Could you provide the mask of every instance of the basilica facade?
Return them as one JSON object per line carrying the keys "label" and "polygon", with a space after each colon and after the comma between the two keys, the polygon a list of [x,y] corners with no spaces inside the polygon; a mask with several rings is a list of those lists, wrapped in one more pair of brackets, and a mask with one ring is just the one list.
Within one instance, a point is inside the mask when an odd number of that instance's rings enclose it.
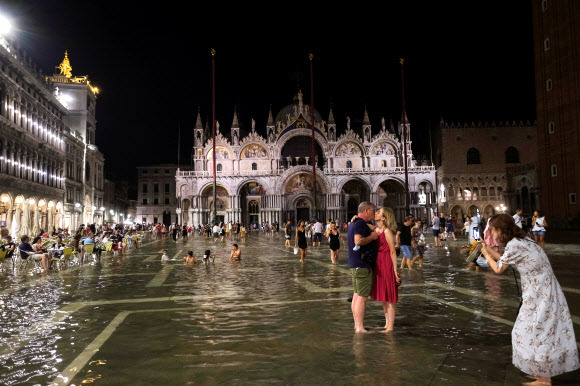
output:
{"label": "basilica facade", "polygon": [[[351,128],[349,117],[345,127],[337,127],[331,108],[327,122],[315,111],[312,123],[310,106],[303,102],[300,91],[292,103],[280,110],[275,118],[270,110],[265,130],[266,137],[258,135],[253,121],[251,133],[241,139],[238,119],[235,112],[228,139],[218,132],[216,139],[216,160],[217,200],[213,200],[213,152],[212,139],[202,125],[199,113],[194,129],[194,147],[192,153],[192,168],[178,169],[176,174],[177,222],[196,225],[211,222],[214,204],[217,210],[218,221],[239,221],[247,225],[312,219],[346,221],[356,213],[358,205],[363,201],[370,201],[379,206],[393,207],[399,221],[405,214],[404,164],[403,131],[406,124],[410,203],[411,215],[430,221],[432,212],[437,207],[435,189],[436,179],[434,166],[426,161],[417,161],[413,155],[410,137],[410,123],[403,118],[396,131],[392,124],[387,127],[383,118],[380,130],[372,130],[366,108],[361,127]],[[316,158],[312,160],[312,124],[314,128]],[[316,167],[315,178],[313,171],[313,162]]]}

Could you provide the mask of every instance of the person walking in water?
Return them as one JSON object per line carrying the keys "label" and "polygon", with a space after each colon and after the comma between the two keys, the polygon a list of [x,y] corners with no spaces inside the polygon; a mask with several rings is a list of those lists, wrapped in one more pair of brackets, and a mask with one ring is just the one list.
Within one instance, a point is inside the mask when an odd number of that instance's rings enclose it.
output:
{"label": "person walking in water", "polygon": [[306,259],[307,247],[307,242],[305,234],[305,230],[304,221],[301,221],[296,231],[296,236],[295,247],[297,246],[300,250],[300,254],[301,258],[300,260],[303,264],[305,257]]}
{"label": "person walking in water", "polygon": [[285,240],[286,238],[285,246],[287,247],[291,247],[290,241],[291,239],[291,222],[289,221],[288,220],[285,226]]}
{"label": "person walking in water", "polygon": [[411,228],[413,224],[413,217],[409,215],[396,233],[396,247],[400,247],[401,251],[403,255],[401,266],[402,269],[406,262],[408,269],[412,271],[412,260],[411,245],[412,243]]}
{"label": "person walking in water", "polygon": [[511,265],[517,269],[521,276],[522,299],[521,307],[512,331],[512,360],[515,367],[537,379],[533,384],[551,384],[551,377],[579,369],[580,363],[572,319],[566,299],[551,267],[550,262],[543,249],[526,235],[524,231],[517,226],[512,216],[505,214],[496,214],[488,221],[491,233],[496,242],[506,247],[502,255],[484,243],[481,251],[494,272],[501,274]]}
{"label": "person walking in water", "polygon": [[442,245],[439,237],[440,227],[440,221],[439,216],[438,218],[436,214],[433,214],[432,224],[432,230],[436,247]]}
{"label": "person walking in water", "polygon": [[331,221],[330,227],[326,230],[325,237],[329,239],[330,255],[332,264],[338,264],[338,257],[340,246],[341,240],[344,244],[344,241],[340,235],[340,234],[335,223]]}

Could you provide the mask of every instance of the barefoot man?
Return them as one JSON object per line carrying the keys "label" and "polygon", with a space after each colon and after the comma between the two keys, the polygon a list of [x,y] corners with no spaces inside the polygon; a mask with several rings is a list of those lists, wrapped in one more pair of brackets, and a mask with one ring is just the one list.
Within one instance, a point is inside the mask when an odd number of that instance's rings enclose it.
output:
{"label": "barefoot man", "polygon": [[364,328],[364,317],[367,298],[371,290],[373,277],[371,267],[361,259],[362,253],[370,247],[369,243],[374,243],[378,237],[376,232],[372,232],[366,224],[374,219],[375,209],[373,204],[369,202],[362,202],[358,208],[358,217],[348,226],[348,232],[349,266],[352,278],[353,288],[353,295],[351,307],[354,319],[356,333],[368,333],[369,331]]}

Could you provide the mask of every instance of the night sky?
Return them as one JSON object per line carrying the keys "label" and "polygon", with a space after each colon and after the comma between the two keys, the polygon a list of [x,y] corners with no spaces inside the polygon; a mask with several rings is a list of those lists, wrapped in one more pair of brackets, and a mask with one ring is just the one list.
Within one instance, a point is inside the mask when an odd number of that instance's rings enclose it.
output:
{"label": "night sky", "polygon": [[[106,157],[106,174],[113,179],[136,180],[136,166],[177,161],[178,124],[182,132],[181,162],[189,165],[195,115],[200,106],[204,124],[210,112],[211,94],[211,70],[210,47],[216,48],[217,117],[223,134],[228,136],[235,105],[239,113],[242,132],[249,130],[251,117],[255,118],[258,132],[264,133],[269,104],[275,113],[290,102],[298,87],[303,90],[306,102],[310,101],[308,53],[314,52],[315,107],[326,120],[331,101],[340,134],[346,127],[346,116],[350,116],[353,130],[360,127],[365,104],[368,108],[374,133],[380,131],[380,116],[397,121],[401,115],[401,83],[399,57],[405,57],[405,91],[414,153],[429,155],[428,127],[436,128],[441,116],[446,121],[535,120],[531,6],[529,1],[497,2],[479,2],[481,8],[466,8],[473,2],[407,2],[381,10],[371,7],[338,9],[338,4],[316,12],[298,3],[276,3],[254,10],[230,9],[223,2],[220,9],[202,9],[198,2],[189,8],[171,2],[155,3],[123,1],[109,2],[27,0],[0,2],[0,11],[13,20],[21,44],[46,73],[53,74],[67,49],[74,75],[85,75],[102,90],[97,101],[97,144]],[[273,4],[285,4],[277,10]]]}

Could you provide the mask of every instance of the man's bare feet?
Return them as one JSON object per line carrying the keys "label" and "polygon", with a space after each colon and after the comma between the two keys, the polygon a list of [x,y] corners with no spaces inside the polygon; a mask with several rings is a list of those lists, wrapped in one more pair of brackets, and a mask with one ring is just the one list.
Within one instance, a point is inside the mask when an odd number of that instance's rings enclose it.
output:
{"label": "man's bare feet", "polygon": [[355,330],[355,333],[360,334],[369,334],[373,333],[373,332],[367,329],[364,329],[360,330]]}

